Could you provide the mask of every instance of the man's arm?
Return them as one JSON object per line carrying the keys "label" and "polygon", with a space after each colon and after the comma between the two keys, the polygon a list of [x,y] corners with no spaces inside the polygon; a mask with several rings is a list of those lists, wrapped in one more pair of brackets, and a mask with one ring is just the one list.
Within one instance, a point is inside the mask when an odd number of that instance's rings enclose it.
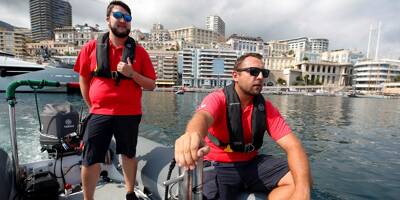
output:
{"label": "man's arm", "polygon": [[79,79],[80,88],[83,99],[90,110],[91,106],[89,95],[89,91],[90,81],[92,79],[88,78],[86,78],[80,74]]}
{"label": "man's arm", "polygon": [[127,59],[127,63],[123,62],[120,62],[117,66],[117,70],[124,75],[131,78],[132,79],[138,84],[145,89],[150,90],[154,90],[155,86],[155,80],[154,80],[150,78],[146,77],[139,73],[134,70],[133,71],[132,64],[129,58]]}
{"label": "man's arm", "polygon": [[292,133],[290,133],[283,137],[276,142],[285,150],[287,154],[289,167],[294,181],[295,186],[295,190],[290,199],[310,199],[310,191],[312,182],[311,180],[311,176],[308,158],[302,145],[298,138]]}
{"label": "man's arm", "polygon": [[180,137],[176,140],[175,145],[175,159],[178,165],[187,169],[194,169],[195,163],[199,158],[203,156],[209,152],[209,147],[205,145],[203,140],[207,133],[209,128],[213,122],[213,118],[209,112],[205,111],[197,111],[187,125],[186,132]]}

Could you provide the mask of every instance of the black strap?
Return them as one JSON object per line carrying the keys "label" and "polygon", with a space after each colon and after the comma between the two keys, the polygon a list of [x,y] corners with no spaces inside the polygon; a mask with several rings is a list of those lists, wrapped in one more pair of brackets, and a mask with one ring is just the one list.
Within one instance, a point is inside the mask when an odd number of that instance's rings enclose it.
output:
{"label": "black strap", "polygon": [[[131,78],[125,76],[121,73],[117,71],[111,71],[109,63],[109,33],[107,32],[98,37],[96,45],[96,57],[97,65],[95,71],[92,72],[92,76],[96,76],[101,77],[115,79],[117,85],[118,85],[121,79],[129,79]],[[127,58],[129,57],[133,64],[135,60],[135,55],[136,43],[134,39],[130,37],[129,36],[127,40],[126,40],[121,59],[122,62],[127,62]]]}
{"label": "black strap", "polygon": [[[226,99],[227,124],[229,135],[229,148],[233,151],[240,152],[250,152],[259,149],[262,145],[263,141],[263,137],[267,129],[266,126],[266,115],[265,100],[261,94],[254,96],[253,101],[252,124],[252,143],[248,144],[244,143],[244,136],[242,124],[242,113],[240,101],[239,97],[236,92],[234,88],[234,84],[230,84],[224,88],[224,92]],[[208,134],[209,139],[215,144],[222,147],[227,146],[228,144],[225,144],[212,135]]]}

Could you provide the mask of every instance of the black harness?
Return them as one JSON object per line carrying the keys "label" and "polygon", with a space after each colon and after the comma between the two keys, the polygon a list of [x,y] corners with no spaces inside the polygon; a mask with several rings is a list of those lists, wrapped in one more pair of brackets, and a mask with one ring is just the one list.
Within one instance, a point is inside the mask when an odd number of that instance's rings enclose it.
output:
{"label": "black harness", "polygon": [[264,134],[267,130],[266,123],[266,113],[265,100],[261,94],[254,96],[253,100],[252,123],[251,121],[252,131],[252,143],[245,144],[244,139],[244,135],[242,125],[242,114],[241,105],[239,97],[234,88],[234,84],[230,84],[224,88],[224,92],[226,99],[227,124],[229,135],[229,144],[224,143],[219,140],[214,136],[212,134],[208,134],[209,139],[218,146],[223,147],[226,152],[251,152],[258,149],[262,146]]}
{"label": "black harness", "polygon": [[[129,79],[131,78],[125,76],[121,73],[117,71],[111,71],[109,64],[109,33],[107,32],[102,35],[99,35],[96,45],[96,57],[97,65],[96,70],[92,72],[92,76],[94,76],[113,79],[116,81],[116,85],[118,85],[121,79]],[[130,37],[128,37],[125,43],[125,45],[123,51],[121,60],[122,62],[126,62],[127,58],[129,57],[133,64],[135,57],[135,50],[136,44],[134,39]]]}

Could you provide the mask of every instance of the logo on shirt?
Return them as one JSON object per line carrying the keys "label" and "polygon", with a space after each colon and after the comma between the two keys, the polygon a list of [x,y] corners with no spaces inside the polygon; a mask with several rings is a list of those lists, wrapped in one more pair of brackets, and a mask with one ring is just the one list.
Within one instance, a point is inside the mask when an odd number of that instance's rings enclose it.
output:
{"label": "logo on shirt", "polygon": [[200,109],[203,108],[207,107],[206,106],[206,104],[202,104],[200,107]]}

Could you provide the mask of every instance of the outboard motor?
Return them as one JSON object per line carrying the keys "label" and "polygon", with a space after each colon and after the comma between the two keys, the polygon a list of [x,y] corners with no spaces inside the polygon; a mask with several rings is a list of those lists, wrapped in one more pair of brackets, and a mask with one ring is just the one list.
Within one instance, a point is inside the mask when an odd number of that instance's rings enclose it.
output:
{"label": "outboard motor", "polygon": [[50,158],[57,158],[61,155],[65,156],[77,153],[79,150],[80,141],[77,133],[79,122],[79,113],[75,111],[70,103],[66,103],[62,104],[46,104],[41,115],[42,123],[42,127],[40,135],[40,143],[42,147],[42,151],[47,151]]}

